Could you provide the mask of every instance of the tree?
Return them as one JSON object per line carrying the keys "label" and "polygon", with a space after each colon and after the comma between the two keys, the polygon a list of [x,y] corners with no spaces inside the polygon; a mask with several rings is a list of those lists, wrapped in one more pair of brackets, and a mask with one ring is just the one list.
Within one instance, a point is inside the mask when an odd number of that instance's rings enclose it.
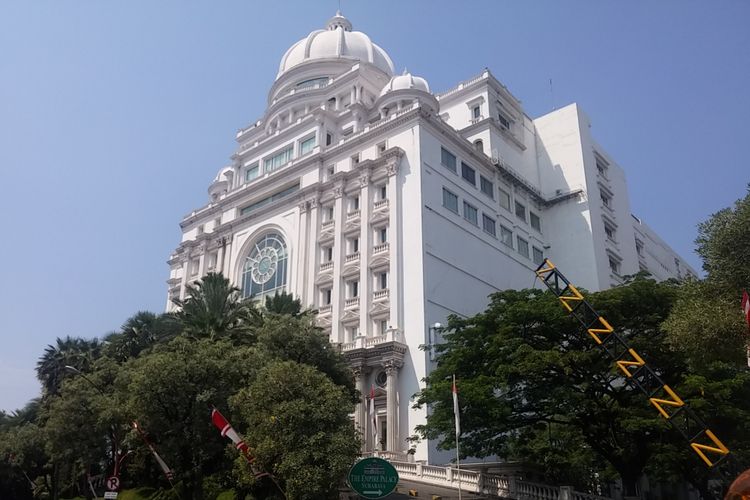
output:
{"label": "tree", "polygon": [[187,286],[187,297],[184,301],[176,300],[175,304],[181,308],[176,317],[182,326],[183,333],[198,338],[216,339],[228,336],[240,337],[247,332],[248,327],[258,322],[258,314],[251,301],[243,301],[239,289],[231,285],[229,280],[219,273],[209,273],[195,284]]}
{"label": "tree", "polygon": [[[470,318],[450,317],[444,344],[437,346],[438,366],[427,379],[427,387],[418,396],[417,405],[431,404],[432,413],[425,425],[417,428],[424,437],[440,438],[442,448],[451,448],[454,438],[450,378],[454,373],[459,380],[462,424],[461,454],[482,457],[496,454],[508,458],[523,458],[512,454],[524,440],[532,441],[551,426],[569,433],[571,442],[580,439],[593,454],[604,460],[622,479],[627,493],[634,492],[636,482],[658,446],[653,440],[665,430],[665,423],[642,395],[625,384],[621,374],[613,370],[611,360],[593,346],[593,341],[565,312],[554,295],[536,290],[507,291],[492,295],[489,310]],[[672,355],[658,327],[668,314],[676,294],[674,284],[657,282],[639,277],[628,285],[590,295],[591,302],[651,365],[660,367],[667,383],[676,387],[684,366],[682,360]],[[556,473],[576,474],[576,467],[559,464]],[[588,484],[590,473],[574,478],[577,484]],[[666,439],[679,439],[674,434],[664,433]]]}
{"label": "tree", "polygon": [[265,302],[265,307],[266,311],[276,314],[295,316],[299,315],[302,310],[301,301],[289,293],[283,292],[281,294],[277,293],[272,296],[267,296]]}
{"label": "tree", "polygon": [[111,357],[121,362],[139,355],[145,350],[151,347],[158,342],[166,342],[180,333],[180,325],[172,315],[165,314],[159,315],[144,311],[140,311],[127,319],[119,331],[105,337],[106,353]]}
{"label": "tree", "polygon": [[721,288],[728,291],[738,299],[743,288],[750,288],[750,183],[745,197],[736,201],[734,208],[726,208],[712,215],[709,219],[698,226],[699,235],[696,240],[697,252],[703,259],[703,267],[708,276],[708,280],[715,283]]}
{"label": "tree", "polygon": [[101,354],[101,345],[98,339],[88,340],[67,336],[63,339],[57,338],[55,345],[48,345],[37,363],[36,371],[46,393],[52,396],[56,394],[64,377],[68,373],[65,366],[71,366],[81,371],[88,371],[94,360]]}
{"label": "tree", "polygon": [[[246,428],[245,437],[252,446],[259,468],[273,475],[290,500],[338,498],[337,489],[359,452],[360,442],[348,416],[354,411],[354,404],[347,389],[334,383],[324,374],[310,366],[289,361],[271,361],[260,369],[254,382],[247,388],[241,390],[232,400],[232,406]],[[244,473],[244,481],[253,484],[253,480]]]}

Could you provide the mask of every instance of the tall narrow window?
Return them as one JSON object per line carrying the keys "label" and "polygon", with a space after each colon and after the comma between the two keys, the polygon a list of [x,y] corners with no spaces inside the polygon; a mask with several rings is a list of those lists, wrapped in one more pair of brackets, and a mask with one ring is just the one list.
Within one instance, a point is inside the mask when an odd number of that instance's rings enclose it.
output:
{"label": "tall narrow window", "polygon": [[530,225],[536,230],[540,232],[541,232],[541,224],[539,216],[533,212],[529,211],[530,217]]}
{"label": "tall narrow window", "polygon": [[447,189],[443,187],[443,206],[448,209],[458,214],[458,196]]}
{"label": "tall narrow window", "polygon": [[384,290],[388,288],[388,273],[386,272],[382,272],[378,274],[378,282],[379,290]]}
{"label": "tall narrow window", "polygon": [[498,122],[500,123],[501,127],[506,129],[510,129],[510,122],[502,113],[498,113]]}
{"label": "tall narrow window", "polygon": [[528,241],[524,239],[519,236],[517,236],[517,249],[518,253],[527,258],[529,258],[529,246]]}
{"label": "tall narrow window", "polygon": [[496,224],[495,220],[483,213],[483,230],[487,233],[496,238]]}
{"label": "tall narrow window", "polygon": [[478,215],[477,208],[468,203],[464,201],[463,204],[464,219],[465,219],[474,225],[478,225]]}
{"label": "tall narrow window", "polygon": [[441,148],[441,164],[450,170],[455,173],[456,171],[456,156],[444,148]]}
{"label": "tall narrow window", "polygon": [[533,255],[532,259],[535,264],[539,265],[544,261],[544,257],[543,252],[542,250],[534,246],[532,249]]}
{"label": "tall narrow window", "polygon": [[518,218],[524,221],[526,221],[526,207],[522,204],[517,201],[515,203],[515,213]]}
{"label": "tall narrow window", "polygon": [[501,188],[498,189],[499,197],[499,202],[501,207],[509,211],[511,210],[511,206],[510,193]]}
{"label": "tall narrow window", "polygon": [[480,118],[481,116],[481,107],[479,106],[474,106],[472,109],[472,118],[475,119],[475,120]]}
{"label": "tall narrow window", "polygon": [[270,157],[264,160],[264,169],[267,173],[275,170],[283,166],[292,160],[293,156],[293,148],[291,145],[286,148]]}
{"label": "tall narrow window", "polygon": [[304,155],[312,151],[316,144],[316,138],[314,135],[300,142],[300,156]]}
{"label": "tall narrow window", "polygon": [[466,164],[462,162],[461,164],[462,170],[462,178],[476,187],[476,172],[473,168]]}
{"label": "tall narrow window", "polygon": [[512,230],[502,225],[500,227],[500,238],[502,243],[512,248],[513,246],[513,235]]}
{"label": "tall narrow window", "polygon": [[257,162],[256,162],[251,165],[245,168],[245,182],[248,182],[258,177],[259,173],[259,166]]}
{"label": "tall narrow window", "polygon": [[483,193],[494,200],[494,184],[487,178],[481,175],[480,176],[480,189],[482,193]]}

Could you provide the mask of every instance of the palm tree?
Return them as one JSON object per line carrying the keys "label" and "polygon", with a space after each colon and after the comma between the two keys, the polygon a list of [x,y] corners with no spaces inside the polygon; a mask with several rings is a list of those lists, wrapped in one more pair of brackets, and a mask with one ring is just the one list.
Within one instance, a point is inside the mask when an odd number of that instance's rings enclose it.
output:
{"label": "palm tree", "polygon": [[294,298],[293,294],[284,292],[280,293],[276,293],[275,295],[266,297],[265,306],[266,311],[272,313],[283,315],[297,316],[300,315],[302,308],[300,300]]}
{"label": "palm tree", "polygon": [[168,340],[178,333],[179,325],[173,317],[165,314],[159,315],[145,311],[140,311],[126,320],[122,326],[120,332],[114,332],[105,337],[108,355],[120,361],[124,361],[130,358],[137,357],[144,350],[157,343]]}
{"label": "palm tree", "polygon": [[77,337],[67,336],[63,339],[57,337],[55,345],[48,345],[45,349],[43,355],[39,358],[36,368],[38,379],[42,382],[44,394],[53,395],[58,393],[61,383],[66,374],[65,366],[71,366],[81,371],[89,371],[94,360],[100,356],[102,344],[96,339],[88,340]]}
{"label": "palm tree", "polygon": [[175,304],[182,309],[176,313],[176,317],[182,326],[184,333],[193,337],[214,339],[229,336],[234,337],[239,333],[246,333],[248,328],[257,323],[259,315],[252,302],[242,300],[240,290],[230,284],[229,280],[219,273],[210,273],[193,285],[187,285],[187,297],[184,301],[176,300]]}

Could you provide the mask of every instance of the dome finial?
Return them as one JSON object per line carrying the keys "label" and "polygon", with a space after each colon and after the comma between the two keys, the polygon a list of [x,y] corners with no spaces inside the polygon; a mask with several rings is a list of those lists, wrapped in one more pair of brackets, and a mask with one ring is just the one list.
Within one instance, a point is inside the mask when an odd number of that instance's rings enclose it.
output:
{"label": "dome finial", "polygon": [[336,15],[334,16],[327,22],[326,27],[327,30],[335,30],[340,27],[345,31],[352,31],[352,23],[346,18],[342,15],[340,10],[337,10]]}

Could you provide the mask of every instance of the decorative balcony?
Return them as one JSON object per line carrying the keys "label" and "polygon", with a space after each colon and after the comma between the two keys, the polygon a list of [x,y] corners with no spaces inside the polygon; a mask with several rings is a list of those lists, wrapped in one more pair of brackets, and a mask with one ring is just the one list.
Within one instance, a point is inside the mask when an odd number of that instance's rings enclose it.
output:
{"label": "decorative balcony", "polygon": [[345,263],[348,263],[358,261],[360,258],[360,252],[354,252],[354,253],[346,255],[345,259]]}
{"label": "decorative balcony", "polygon": [[360,302],[360,298],[358,297],[352,297],[354,298],[349,298],[345,300],[345,309],[349,309],[358,307]]}
{"label": "decorative balcony", "polygon": [[333,265],[333,261],[329,261],[327,262],[321,263],[320,268],[320,272],[332,269]]}
{"label": "decorative balcony", "polygon": [[389,201],[386,197],[386,199],[379,200],[374,202],[373,207],[375,211],[383,209],[387,210],[389,206]]}
{"label": "decorative balcony", "polygon": [[354,220],[359,218],[361,213],[360,209],[356,209],[356,210],[349,211],[347,214],[347,220]]}
{"label": "decorative balcony", "polygon": [[328,220],[321,223],[321,229],[326,229],[333,226],[335,222],[332,218],[331,220]]}
{"label": "decorative balcony", "polygon": [[332,310],[332,305],[330,304],[326,304],[328,305],[321,305],[318,309],[318,315],[321,316],[328,315],[330,314]]}
{"label": "decorative balcony", "polygon": [[383,252],[387,252],[389,249],[389,244],[390,243],[386,242],[374,246],[373,249],[373,255],[378,254]]}
{"label": "decorative balcony", "polygon": [[374,291],[373,296],[373,301],[387,300],[389,297],[389,289],[385,288],[387,289],[383,289]]}

